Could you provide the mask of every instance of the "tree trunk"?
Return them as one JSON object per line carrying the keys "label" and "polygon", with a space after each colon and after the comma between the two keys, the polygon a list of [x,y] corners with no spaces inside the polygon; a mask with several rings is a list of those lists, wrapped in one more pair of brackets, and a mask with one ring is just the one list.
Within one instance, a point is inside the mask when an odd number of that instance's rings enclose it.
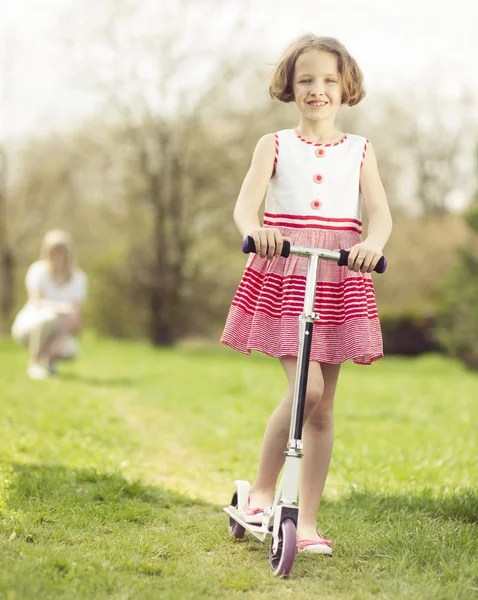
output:
{"label": "tree trunk", "polygon": [[149,178],[149,186],[150,200],[154,210],[154,221],[152,242],[153,246],[154,265],[150,275],[149,292],[150,324],[150,339],[154,345],[171,346],[174,342],[174,321],[171,317],[170,281],[168,264],[171,253],[170,243],[172,243],[166,227],[165,192],[167,192],[164,180],[165,172],[161,180],[158,174],[150,171]]}
{"label": "tree trunk", "polygon": [[6,154],[4,148],[0,147],[0,332],[4,333],[8,330],[10,323],[10,319],[14,303],[14,257],[13,252],[8,243],[7,228],[7,216],[6,212],[7,190],[6,191],[7,169]]}
{"label": "tree trunk", "polygon": [[174,331],[174,324],[168,316],[167,303],[167,297],[159,285],[153,285],[150,290],[150,334],[151,342],[157,346],[172,346],[175,340]]}
{"label": "tree trunk", "polygon": [[11,316],[14,304],[14,285],[15,281],[14,272],[14,257],[11,249],[4,245],[0,250],[0,305],[2,332],[8,331]]}

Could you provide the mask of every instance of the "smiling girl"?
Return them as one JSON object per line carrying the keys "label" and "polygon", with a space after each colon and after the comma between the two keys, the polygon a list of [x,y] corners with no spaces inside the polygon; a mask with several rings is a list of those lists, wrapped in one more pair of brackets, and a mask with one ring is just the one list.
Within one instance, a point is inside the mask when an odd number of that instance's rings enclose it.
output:
{"label": "smiling girl", "polygon": [[[359,364],[369,364],[383,356],[382,341],[371,276],[391,232],[391,217],[372,146],[367,138],[339,131],[334,122],[341,105],[357,105],[364,98],[363,76],[357,64],[342,44],[334,38],[305,35],[289,46],[271,74],[270,95],[283,102],[295,102],[298,110],[298,127],[266,135],[259,140],[234,210],[235,222],[240,233],[254,238],[257,254],[251,255],[231,306],[221,341],[247,355],[254,349],[279,359],[289,384],[285,396],[272,415],[266,428],[256,478],[251,487],[248,505],[242,508],[247,522],[261,524],[264,508],[272,504],[277,478],[283,464],[288,435],[299,345],[299,319],[304,299],[307,261],[295,256],[285,259],[280,256],[284,239],[298,246],[309,246],[333,250],[350,249],[348,267],[341,267],[330,261],[319,261],[315,309],[322,317],[314,326],[304,421],[304,457],[301,464],[301,473],[297,546],[299,550],[323,554],[332,554],[332,543],[318,534],[316,520],[331,458],[333,442],[333,404],[341,363],[351,360]],[[362,242],[362,200],[368,216],[368,234]],[[258,211],[266,195],[263,225],[259,221]]]}

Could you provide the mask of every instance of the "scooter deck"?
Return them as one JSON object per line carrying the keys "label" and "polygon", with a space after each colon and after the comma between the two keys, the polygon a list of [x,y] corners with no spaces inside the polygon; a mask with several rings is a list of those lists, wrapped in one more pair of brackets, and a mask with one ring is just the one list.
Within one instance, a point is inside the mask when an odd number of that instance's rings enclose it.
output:
{"label": "scooter deck", "polygon": [[227,513],[240,525],[244,527],[248,531],[261,541],[265,540],[266,536],[269,532],[264,525],[259,525],[247,523],[244,519],[243,515],[236,507],[230,506],[222,509]]}

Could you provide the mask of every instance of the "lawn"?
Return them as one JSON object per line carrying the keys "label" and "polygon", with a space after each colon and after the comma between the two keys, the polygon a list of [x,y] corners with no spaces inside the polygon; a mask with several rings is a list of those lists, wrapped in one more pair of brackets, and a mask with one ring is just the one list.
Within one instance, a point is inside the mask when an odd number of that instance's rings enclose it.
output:
{"label": "lawn", "polygon": [[435,355],[416,359],[386,359],[370,367],[344,365],[337,396],[335,450],[319,520],[321,532],[335,541],[333,558],[299,555],[289,580],[274,579],[269,573],[268,547],[247,536],[242,541],[229,537],[222,507],[230,501],[234,478],[252,479],[265,422],[284,390],[285,380],[276,361],[259,355],[246,357],[222,348],[153,349],[144,344],[101,340],[89,334],[84,341],[84,354],[76,364],[61,365],[59,376],[44,382],[30,382],[25,375],[25,352],[6,340],[0,341],[1,387],[0,420],[0,598],[10,600],[51,599],[205,599],[216,598],[277,599],[366,599],[467,600],[478,596],[478,377],[453,361]]}

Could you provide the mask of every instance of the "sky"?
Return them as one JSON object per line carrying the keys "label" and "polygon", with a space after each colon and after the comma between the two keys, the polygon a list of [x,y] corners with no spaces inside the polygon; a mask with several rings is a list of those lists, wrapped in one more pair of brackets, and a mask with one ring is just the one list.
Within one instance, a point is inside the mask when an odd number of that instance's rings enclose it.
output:
{"label": "sky", "polygon": [[[465,0],[446,1],[442,0],[360,0],[297,0],[293,3],[274,0],[209,0],[209,7],[199,11],[196,30],[190,35],[206,35],[232,50],[234,39],[229,46],[221,41],[221,21],[211,28],[209,16],[215,5],[225,23],[241,14],[247,41],[254,50],[258,66],[273,64],[288,41],[305,32],[338,37],[357,60],[364,73],[369,96],[384,91],[395,95],[406,103],[409,90],[431,89],[444,96],[452,96],[468,88],[478,99],[478,78],[475,73],[478,54],[478,37],[475,32],[478,19],[478,4]],[[0,0],[0,137],[7,139],[74,123],[93,110],[92,97],[74,83],[74,73],[65,55],[64,34],[65,17],[72,14],[79,15],[77,2],[73,0]],[[88,30],[88,0],[84,0],[81,24],[84,30]],[[171,0],[155,0],[154,6],[167,9]],[[111,0],[95,0],[96,7],[106,6]],[[150,0],[141,0],[141,6],[146,6]]]}

